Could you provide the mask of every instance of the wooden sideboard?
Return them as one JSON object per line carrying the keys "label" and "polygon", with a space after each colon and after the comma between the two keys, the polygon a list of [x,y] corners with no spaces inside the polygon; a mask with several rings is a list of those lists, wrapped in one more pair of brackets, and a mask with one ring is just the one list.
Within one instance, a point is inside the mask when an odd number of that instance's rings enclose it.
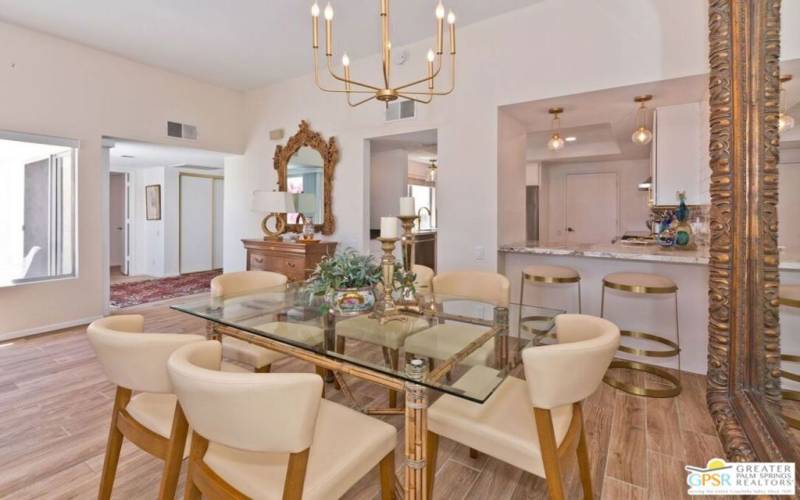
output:
{"label": "wooden sideboard", "polygon": [[250,239],[243,239],[243,243],[247,253],[247,270],[260,270],[276,272],[286,275],[292,281],[301,281],[308,278],[322,258],[335,252],[337,242],[325,241],[310,244],[282,241],[274,241]]}

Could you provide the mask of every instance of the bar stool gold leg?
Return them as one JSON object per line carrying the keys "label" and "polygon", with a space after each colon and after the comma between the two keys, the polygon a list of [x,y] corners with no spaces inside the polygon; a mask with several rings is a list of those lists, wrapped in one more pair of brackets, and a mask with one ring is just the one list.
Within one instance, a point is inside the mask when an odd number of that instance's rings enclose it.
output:
{"label": "bar stool gold leg", "polygon": [[[677,356],[678,373],[677,378],[665,369],[653,365],[630,360],[614,360],[610,365],[610,369],[616,368],[625,369],[651,374],[666,383],[670,387],[659,389],[648,388],[625,382],[608,373],[603,378],[604,382],[611,386],[633,395],[658,398],[674,397],[680,394],[682,390],[680,336],[677,288],[672,292],[662,289],[658,291],[641,291],[633,293],[674,293],[674,309],[676,342],[648,333],[625,330],[620,331],[622,336],[652,341],[668,346],[668,350],[650,350],[620,345],[619,351],[639,356],[664,358]],[[604,280],[601,290],[601,317],[604,317],[606,280]],[[628,291],[634,291],[629,288],[612,284],[612,288],[616,288]]]}
{"label": "bar stool gold leg", "polygon": [[581,288],[581,282],[579,281],[577,282],[578,292],[578,313],[582,315],[582,307]]}

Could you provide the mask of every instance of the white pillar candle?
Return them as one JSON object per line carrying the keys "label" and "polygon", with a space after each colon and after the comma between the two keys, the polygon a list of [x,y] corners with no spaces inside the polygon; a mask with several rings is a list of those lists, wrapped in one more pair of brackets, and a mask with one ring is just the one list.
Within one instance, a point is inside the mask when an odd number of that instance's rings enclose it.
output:
{"label": "white pillar candle", "polygon": [[396,217],[381,217],[381,224],[380,237],[387,239],[396,239],[399,237],[398,220]]}
{"label": "white pillar candle", "polygon": [[400,216],[412,216],[416,215],[415,210],[415,201],[413,197],[400,197]]}

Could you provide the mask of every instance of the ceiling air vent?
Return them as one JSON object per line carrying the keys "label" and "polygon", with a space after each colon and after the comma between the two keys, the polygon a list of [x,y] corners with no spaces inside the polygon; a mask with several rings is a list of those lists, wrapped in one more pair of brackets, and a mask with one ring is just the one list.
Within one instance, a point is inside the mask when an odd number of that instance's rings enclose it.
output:
{"label": "ceiling air vent", "polygon": [[167,132],[169,137],[181,138],[185,139],[196,140],[197,138],[197,130],[196,126],[186,124],[182,124],[177,122],[167,121]]}
{"label": "ceiling air vent", "polygon": [[392,121],[415,118],[415,102],[408,100],[396,100],[396,101],[389,103],[386,109],[386,121]]}

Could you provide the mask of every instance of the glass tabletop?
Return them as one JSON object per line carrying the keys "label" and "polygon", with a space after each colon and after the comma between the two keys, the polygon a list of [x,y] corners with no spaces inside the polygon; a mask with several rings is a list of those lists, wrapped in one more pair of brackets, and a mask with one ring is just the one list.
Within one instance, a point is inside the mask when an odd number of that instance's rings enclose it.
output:
{"label": "glass tabletop", "polygon": [[[452,295],[417,293],[417,301],[399,305],[398,309],[385,314],[376,312],[343,315],[332,312],[323,297],[312,295],[304,284],[298,283],[232,296],[195,299],[171,307],[176,310],[225,326],[377,372],[399,380],[412,382],[465,399],[481,403],[489,397],[518,362],[520,352],[524,347],[546,343],[554,328],[554,318],[565,311],[535,306],[514,304],[504,307]],[[413,358],[423,359],[428,363],[422,376],[406,370],[406,361]]]}

